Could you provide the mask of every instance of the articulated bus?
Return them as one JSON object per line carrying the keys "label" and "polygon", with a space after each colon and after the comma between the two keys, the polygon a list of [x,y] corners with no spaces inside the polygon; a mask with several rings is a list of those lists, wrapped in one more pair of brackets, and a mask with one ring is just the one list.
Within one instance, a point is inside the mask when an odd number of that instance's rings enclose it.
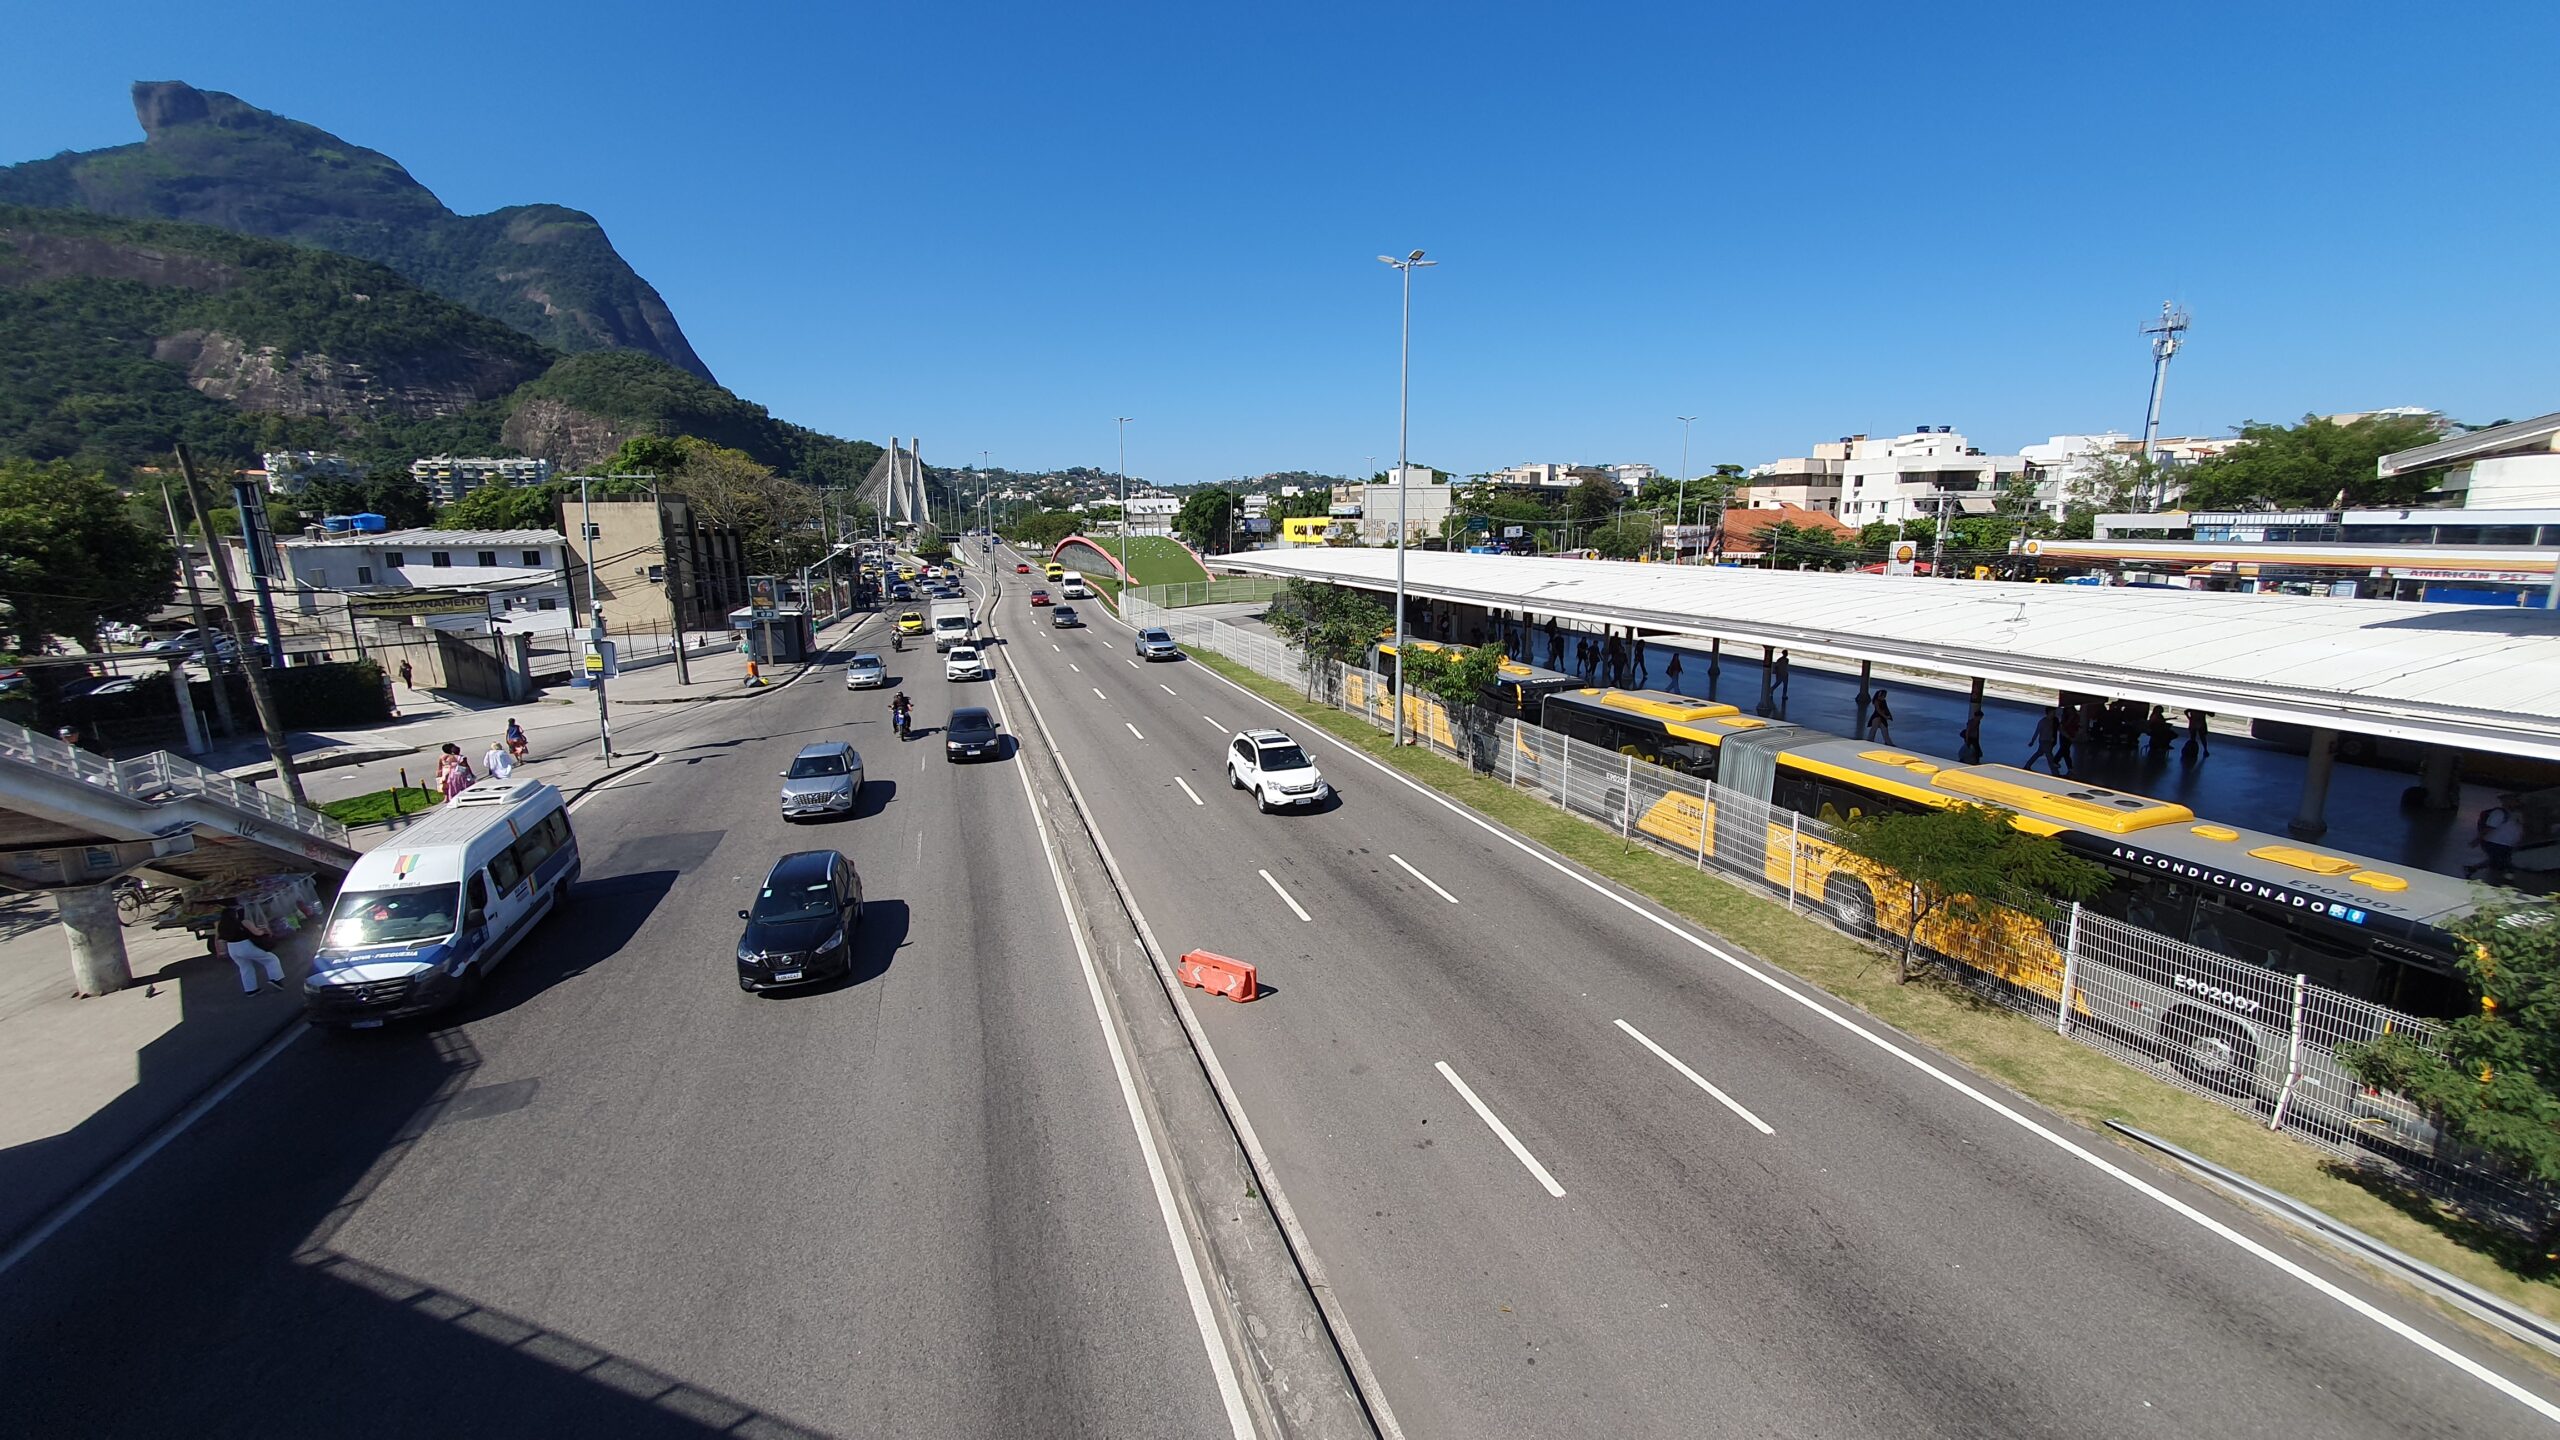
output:
{"label": "articulated bus", "polygon": [[[1587,683],[1578,677],[1521,663],[1505,656],[1498,664],[1496,676],[1479,698],[1479,706],[1506,717],[1538,722],[1546,696],[1583,687]],[[1370,646],[1364,660],[1366,669],[1391,676],[1397,651],[1392,636],[1384,636]],[[1453,657],[1463,656],[1474,647],[1442,644],[1415,637],[1410,642],[1417,651],[1443,652]]]}
{"label": "articulated bus", "polygon": [[[1823,819],[1974,804],[2008,812],[2019,829],[2050,837],[2115,874],[2116,884],[2087,907],[2149,931],[2330,988],[2424,1014],[2446,1014],[2461,994],[2451,975],[2457,940],[2445,928],[2480,899],[2468,882],[2200,819],[2186,806],[2002,765],[1965,765],[1742,714],[1734,707],[1656,691],[1584,689],[1547,696],[1542,726],[1716,784],[1785,811]],[[1796,887],[1855,925],[1878,924],[1897,934],[1903,908],[1836,847],[1806,838],[1793,856]],[[2062,956],[2049,938],[2023,946],[2027,968],[2051,974],[2016,974],[2017,960],[1986,967],[2058,999]],[[1789,846],[1773,827],[1774,846],[1755,836],[1785,879]],[[1970,965],[1965,937],[1950,932],[1932,946]],[[1684,849],[1700,837],[1693,820],[1675,836]],[[1707,854],[1721,848],[1708,820]]]}

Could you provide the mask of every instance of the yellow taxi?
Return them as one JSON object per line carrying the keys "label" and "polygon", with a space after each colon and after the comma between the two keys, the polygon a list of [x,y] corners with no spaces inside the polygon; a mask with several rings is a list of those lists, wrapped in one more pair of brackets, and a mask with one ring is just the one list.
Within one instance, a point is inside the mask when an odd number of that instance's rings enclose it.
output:
{"label": "yellow taxi", "polygon": [[1064,567],[1060,562],[1052,561],[1046,564],[1044,578],[1052,582],[1060,581],[1064,573]]}
{"label": "yellow taxi", "polygon": [[900,613],[896,622],[896,630],[903,635],[920,635],[926,632],[926,623],[921,612],[911,610]]}
{"label": "yellow taxi", "polygon": [[914,583],[918,577],[916,569],[911,566],[901,565],[896,572],[899,581],[907,583]]}

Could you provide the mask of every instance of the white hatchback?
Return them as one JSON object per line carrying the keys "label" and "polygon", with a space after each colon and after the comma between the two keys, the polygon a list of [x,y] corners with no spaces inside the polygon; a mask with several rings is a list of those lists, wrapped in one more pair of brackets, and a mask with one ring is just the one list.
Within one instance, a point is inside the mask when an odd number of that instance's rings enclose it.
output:
{"label": "white hatchback", "polygon": [[1332,796],[1329,785],[1322,778],[1312,757],[1284,732],[1266,729],[1238,732],[1231,740],[1226,766],[1231,788],[1253,792],[1258,807],[1266,813],[1282,807],[1319,805]]}
{"label": "white hatchback", "polygon": [[946,679],[952,681],[992,679],[992,669],[975,646],[956,646],[946,654]]}

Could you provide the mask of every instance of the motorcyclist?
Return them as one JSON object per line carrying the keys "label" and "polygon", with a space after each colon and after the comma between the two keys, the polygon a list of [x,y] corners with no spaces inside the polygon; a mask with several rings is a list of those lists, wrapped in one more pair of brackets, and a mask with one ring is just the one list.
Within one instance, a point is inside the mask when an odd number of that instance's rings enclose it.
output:
{"label": "motorcyclist", "polygon": [[891,704],[893,723],[893,727],[901,740],[908,738],[911,721],[911,703],[908,696],[902,690],[893,699]]}

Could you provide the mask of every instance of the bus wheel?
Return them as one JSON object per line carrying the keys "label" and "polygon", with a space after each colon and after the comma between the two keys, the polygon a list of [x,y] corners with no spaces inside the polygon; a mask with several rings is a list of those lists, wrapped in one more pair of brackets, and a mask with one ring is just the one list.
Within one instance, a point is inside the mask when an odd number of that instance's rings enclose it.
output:
{"label": "bus wheel", "polygon": [[1869,888],[1860,880],[1835,875],[1826,881],[1823,892],[1823,904],[1843,926],[1853,931],[1869,933],[1875,930],[1876,910]]}
{"label": "bus wheel", "polygon": [[2189,1009],[2173,1010],[2162,1022],[2161,1033],[2168,1061],[2187,1080],[2225,1094],[2239,1095],[2253,1093],[2258,1058],[2256,1045],[2241,1028],[2224,1019]]}

